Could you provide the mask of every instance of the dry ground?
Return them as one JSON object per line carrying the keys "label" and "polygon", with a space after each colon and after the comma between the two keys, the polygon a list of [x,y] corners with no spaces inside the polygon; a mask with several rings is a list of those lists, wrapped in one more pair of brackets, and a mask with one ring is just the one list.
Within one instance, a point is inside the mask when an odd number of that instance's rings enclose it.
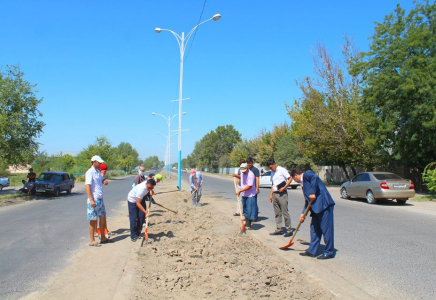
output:
{"label": "dry ground", "polygon": [[[297,270],[267,247],[252,238],[249,231],[245,236],[239,233],[239,224],[231,214],[222,213],[223,200],[205,195],[201,200],[202,206],[194,208],[190,205],[190,199],[186,204],[181,198],[187,198],[189,194],[173,193],[155,197],[158,202],[178,211],[177,215],[152,205],[150,220],[152,224],[149,229],[149,243],[138,250],[136,267],[140,274],[135,285],[133,299],[174,299],[177,294],[177,299],[247,299],[251,298],[292,299],[329,299],[333,298],[329,292],[318,286],[306,275]],[[159,191],[168,187],[160,185]]]}

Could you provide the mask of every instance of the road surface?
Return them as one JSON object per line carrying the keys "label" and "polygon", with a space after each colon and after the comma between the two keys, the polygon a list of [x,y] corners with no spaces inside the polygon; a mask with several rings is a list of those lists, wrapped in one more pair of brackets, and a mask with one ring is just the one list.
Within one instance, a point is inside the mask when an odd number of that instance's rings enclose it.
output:
{"label": "road surface", "polygon": [[[52,275],[66,266],[70,257],[88,245],[89,239],[88,222],[86,218],[86,195],[83,183],[78,183],[70,196],[63,193],[59,197],[49,197],[40,200],[30,201],[24,204],[0,208],[0,291],[0,299],[15,299],[20,298],[40,288],[47,280]],[[111,211],[125,201],[133,183],[133,176],[110,180],[109,185],[104,187],[104,201],[107,209],[108,225],[110,230]]]}
{"label": "road surface", "polygon": [[[399,298],[404,299],[434,299],[436,292],[436,252],[434,248],[436,237],[436,203],[418,203],[414,202],[402,205],[389,201],[381,201],[375,205],[369,205],[363,200],[345,200],[340,198],[339,188],[329,188],[336,203],[335,210],[335,247],[338,251],[335,259],[329,261],[331,268],[337,273],[348,279],[369,294],[379,299]],[[234,202],[236,207],[236,199],[233,182],[227,178],[203,173],[204,177],[203,193],[223,196],[226,200]],[[275,231],[275,225],[273,209],[268,200],[269,194],[269,188],[261,188],[258,200],[261,219],[253,228],[270,232]],[[288,190],[290,202],[289,206],[293,228],[297,227],[303,206],[303,198],[301,187],[296,190]],[[309,223],[307,220],[301,227],[297,237],[310,242]],[[280,236],[271,238],[282,239],[285,246],[289,239]],[[189,174],[183,173],[184,178],[188,178]]]}

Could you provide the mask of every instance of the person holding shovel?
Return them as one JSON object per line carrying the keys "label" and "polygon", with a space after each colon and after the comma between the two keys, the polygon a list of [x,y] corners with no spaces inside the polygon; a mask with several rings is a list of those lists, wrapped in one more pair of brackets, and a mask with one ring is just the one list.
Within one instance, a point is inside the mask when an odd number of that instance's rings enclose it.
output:
{"label": "person holding shovel", "polygon": [[324,253],[316,257],[323,260],[333,258],[335,255],[334,242],[334,217],[333,212],[335,203],[322,180],[313,171],[309,170],[303,173],[300,169],[293,169],[291,172],[291,176],[293,180],[301,184],[305,200],[305,203],[302,214],[300,217],[300,222],[303,223],[305,219],[304,213],[310,201],[313,200],[310,210],[312,219],[310,225],[311,239],[309,247],[306,251],[299,254],[303,256],[315,257],[317,254],[322,236],[324,236],[325,248]]}
{"label": "person holding shovel", "polygon": [[153,190],[157,182],[153,179],[149,179],[146,181],[144,181],[132,188],[127,197],[129,212],[130,229],[131,233],[131,241],[136,242],[140,237],[141,232],[143,223],[145,219],[148,215],[146,208],[145,196],[153,194]]}
{"label": "person holding shovel", "polygon": [[240,165],[241,177],[240,181],[241,183],[241,189],[236,192],[237,196],[242,196],[241,200],[243,207],[243,213],[245,217],[245,228],[251,231],[252,227],[252,223],[257,217],[258,212],[256,202],[256,179],[254,174],[248,167],[247,163],[243,163]]}
{"label": "person holding shovel", "polygon": [[195,207],[199,206],[198,201],[199,201],[199,197],[198,196],[200,192],[200,198],[201,196],[201,191],[200,186],[198,181],[198,177],[196,175],[196,171],[195,169],[191,169],[189,178],[190,190],[192,195],[191,197],[192,201],[192,205]]}

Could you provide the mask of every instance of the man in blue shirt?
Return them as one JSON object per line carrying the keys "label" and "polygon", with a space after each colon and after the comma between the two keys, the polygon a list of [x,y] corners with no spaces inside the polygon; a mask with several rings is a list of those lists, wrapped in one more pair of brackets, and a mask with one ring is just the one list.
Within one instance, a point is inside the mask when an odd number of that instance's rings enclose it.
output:
{"label": "man in blue shirt", "polygon": [[335,254],[334,243],[334,217],[333,212],[335,203],[322,180],[313,171],[308,170],[303,173],[300,169],[293,169],[291,172],[291,176],[293,180],[301,184],[305,200],[305,204],[303,210],[300,220],[303,223],[305,219],[304,213],[310,201],[313,200],[310,210],[312,219],[310,224],[311,238],[309,247],[304,253],[300,253],[300,255],[305,256],[315,257],[317,254],[322,236],[324,236],[324,241],[326,246],[323,254],[317,257],[319,259],[328,259],[333,258]]}

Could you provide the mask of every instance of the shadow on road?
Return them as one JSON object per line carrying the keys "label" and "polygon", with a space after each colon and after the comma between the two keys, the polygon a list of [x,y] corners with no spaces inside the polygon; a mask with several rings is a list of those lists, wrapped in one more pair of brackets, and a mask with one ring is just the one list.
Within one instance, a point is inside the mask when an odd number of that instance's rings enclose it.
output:
{"label": "shadow on road", "polygon": [[252,229],[254,230],[258,230],[264,228],[265,226],[261,224],[253,223],[252,224]]}
{"label": "shadow on road", "polygon": [[[374,205],[387,206],[415,206],[407,201],[405,204],[400,204],[398,203],[394,200],[381,199],[377,199],[377,203]],[[366,199],[356,198],[352,198],[350,199],[346,199],[346,201],[350,201],[357,202],[366,203]],[[367,203],[369,205],[373,205],[375,204],[371,204]],[[343,200],[345,199],[340,198]]]}

